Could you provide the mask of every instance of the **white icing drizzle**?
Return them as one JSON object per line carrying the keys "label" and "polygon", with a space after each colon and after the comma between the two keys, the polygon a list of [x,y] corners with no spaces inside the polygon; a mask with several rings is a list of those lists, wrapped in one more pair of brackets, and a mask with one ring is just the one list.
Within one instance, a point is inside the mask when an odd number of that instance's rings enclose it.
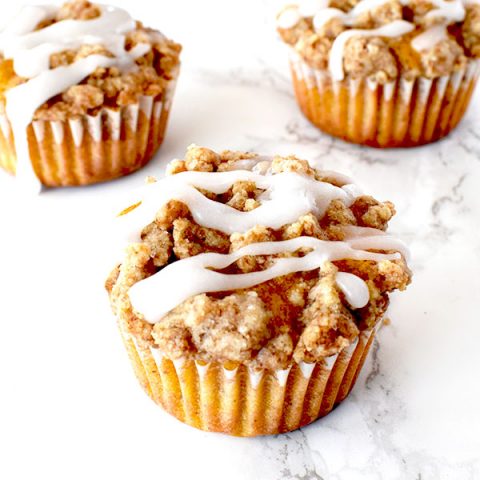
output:
{"label": "white icing drizzle", "polygon": [[[391,235],[385,234],[382,230],[367,227],[351,226],[343,226],[342,228],[346,238],[356,248],[363,248],[383,250],[390,250],[400,252],[404,258],[408,261],[410,257],[410,253],[408,247],[399,239]],[[365,237],[369,240],[364,241]]]}
{"label": "white icing drizzle", "polygon": [[[235,161],[234,164],[230,170],[246,170],[253,171],[253,170],[262,160],[255,158],[251,159],[244,159]],[[269,164],[272,162],[268,162]]]}
{"label": "white icing drizzle", "polygon": [[[136,25],[134,20],[122,9],[102,5],[100,17],[89,20],[63,20],[37,31],[34,30],[40,21],[54,18],[58,8],[49,6],[24,7],[0,36],[0,50],[6,58],[12,58],[15,73],[29,80],[6,92],[6,112],[14,133],[17,161],[17,179],[35,190],[40,190],[40,184],[33,170],[30,159],[26,131],[37,108],[49,99],[81,81],[100,67],[116,66],[125,71],[136,67],[135,59],[147,53],[150,48],[148,44],[140,44],[130,51],[125,51],[125,33],[134,29]],[[51,54],[70,49],[76,49],[87,44],[102,44],[114,56],[93,55],[77,60],[73,64],[50,69],[49,64]]]}
{"label": "white icing drizzle", "polygon": [[467,3],[461,0],[452,0],[448,1],[442,0],[431,0],[431,3],[436,7],[428,12],[424,17],[428,19],[443,18],[444,22],[441,24],[433,26],[414,38],[411,43],[412,47],[418,52],[429,50],[442,41],[448,39],[448,34],[446,28],[448,24],[464,21],[466,15],[465,6]]}
{"label": "white icing drizzle", "polygon": [[436,18],[440,17],[444,18],[447,23],[451,23],[460,22],[464,20],[465,16],[465,9],[462,0],[429,0],[429,3],[433,4],[436,8],[429,11],[425,16],[425,18]]}
{"label": "white icing drizzle", "polygon": [[342,11],[342,10],[335,8],[326,8],[319,11],[314,15],[313,20],[313,25],[316,31],[318,31],[323,27],[330,21],[335,18],[341,19],[344,24],[348,24],[346,23],[349,22],[349,14]]}
{"label": "white icing drizzle", "polygon": [[[412,23],[402,20],[395,20],[390,23],[376,29],[353,29],[342,32],[334,41],[329,56],[329,69],[333,79],[339,81],[344,80],[343,58],[346,44],[353,36],[370,36],[397,37],[404,35],[412,31],[415,27]],[[320,2],[315,8],[312,6],[303,10],[299,9],[297,13],[301,13],[305,16],[309,16],[313,17],[313,23],[314,27],[317,31],[323,27],[326,23],[335,18],[340,19],[344,25],[350,26],[354,25],[358,18],[363,14],[388,2],[390,0],[361,0],[355,7],[348,12],[343,12],[342,10],[328,7],[329,2]],[[290,29],[299,21],[297,21],[291,23]],[[402,5],[409,1],[407,0],[401,0]]]}
{"label": "white icing drizzle", "polygon": [[442,24],[440,25],[436,25],[430,28],[424,32],[415,37],[411,42],[412,48],[419,52],[429,50],[434,47],[440,42],[448,38],[447,33],[446,26]]}
{"label": "white icing drizzle", "polygon": [[367,30],[359,29],[353,29],[342,32],[335,40],[332,46],[329,57],[329,69],[333,79],[340,81],[344,79],[343,59],[345,46],[348,41],[353,37],[357,36],[370,37],[374,36],[385,37],[398,37],[406,34],[415,29],[414,25],[409,22],[402,20],[396,20],[392,22],[376,29]]}
{"label": "white icing drizzle", "polygon": [[431,49],[440,42],[448,38],[448,34],[446,28],[448,24],[463,21],[466,15],[465,6],[470,4],[470,0],[453,0],[449,1],[441,0],[431,0],[431,3],[436,7],[428,12],[425,16],[425,18],[444,18],[444,23],[437,25],[435,25],[414,38],[411,43],[412,47],[419,52]]}
{"label": "white icing drizzle", "polygon": [[40,6],[30,5],[22,7],[19,13],[12,19],[8,23],[4,29],[0,38],[14,37],[18,35],[23,35],[32,32],[39,23],[54,18],[58,11],[58,7],[51,5],[52,6],[44,5]]}
{"label": "white icing drizzle", "polygon": [[338,286],[344,294],[347,301],[354,309],[364,307],[369,302],[369,291],[365,282],[357,276],[347,272],[338,272],[336,275],[336,282]]}
{"label": "white icing drizzle", "polygon": [[344,174],[338,172],[327,170],[322,170],[322,174],[323,178],[327,178],[331,180],[340,184],[347,185],[354,185],[353,179],[350,177]]}
{"label": "white icing drizzle", "polygon": [[[236,161],[225,171],[242,170],[248,170],[261,175],[268,175],[272,174],[271,165],[274,158],[270,156],[258,155],[254,158],[242,159]],[[358,187],[354,183],[352,178],[344,174],[335,171],[327,170],[322,170],[321,172],[322,178],[326,178],[342,186],[346,190],[357,196],[362,193]]]}
{"label": "white icing drizzle", "polygon": [[342,227],[343,231],[347,238],[353,238],[369,236],[380,235],[384,235],[384,232],[381,230],[369,227],[365,227],[352,225],[346,225]]}
{"label": "white icing drizzle", "polygon": [[[139,205],[117,219],[125,242],[138,242],[143,228],[154,220],[156,213],[173,198],[188,205],[191,215],[197,224],[229,234],[246,231],[258,225],[276,229],[296,221],[303,215],[310,212],[321,218],[332,200],[337,198],[349,207],[360,192],[354,184],[347,183],[339,187],[297,173],[285,172],[272,175],[270,171],[271,157],[257,157],[253,159],[240,159],[235,163],[235,167],[255,169],[262,164],[267,164],[267,175],[245,170],[209,173],[205,172],[182,172],[144,187],[132,202]],[[311,237],[300,237],[284,241],[264,242],[247,245],[230,254],[206,253],[176,261],[168,265],[155,274],[137,283],[129,289],[129,294],[133,307],[152,323],[159,321],[169,311],[190,297],[201,293],[238,290],[254,286],[274,278],[296,272],[313,270],[321,267],[325,262],[346,259],[381,261],[401,258],[399,253],[374,253],[367,250],[391,251],[406,254],[406,249],[403,243],[379,230],[370,228],[348,226],[344,228],[346,241],[324,241]],[[258,198],[260,205],[252,211],[243,212],[221,203],[209,199],[196,189],[200,188],[218,194],[226,193],[237,181],[251,181],[264,191]],[[304,256],[296,257],[276,258],[266,270],[251,273],[229,274],[218,272],[246,255],[274,255],[301,250]],[[341,272],[336,277],[337,285],[353,308],[360,308],[366,305],[369,299],[368,287],[362,279],[351,274]],[[323,177],[334,178],[341,183],[349,181],[348,177],[330,172],[319,172]]]}
{"label": "white icing drizzle", "polygon": [[301,20],[302,16],[301,16],[298,8],[294,6],[291,6],[282,11],[277,18],[277,26],[282,29],[289,29],[294,27]]}
{"label": "white icing drizzle", "polygon": [[[399,254],[380,254],[354,248],[352,241],[339,242],[333,241],[324,241],[311,237],[299,237],[291,240],[274,242],[264,242],[248,245],[230,254],[205,253],[171,263],[157,273],[133,285],[129,291],[129,297],[135,310],[142,313],[148,322],[156,323],[169,311],[190,297],[202,293],[226,291],[248,288],[277,277],[300,271],[308,271],[320,268],[327,261],[346,259],[371,260],[375,261],[400,259]],[[246,255],[271,255],[296,251],[300,249],[313,249],[303,257],[279,258],[273,261],[273,265],[262,271],[239,274],[226,274],[217,272],[210,269],[222,270]],[[368,289],[362,279],[347,274],[340,276],[339,285],[354,309],[365,306],[369,299]],[[364,244],[368,244],[369,237],[363,237]],[[194,279],[194,281],[184,281],[187,279]],[[373,239],[380,238],[374,235]],[[162,292],[161,297],[157,292]]]}
{"label": "white icing drizzle", "polygon": [[[306,213],[312,212],[317,216],[321,217],[332,200],[340,198],[348,207],[354,200],[355,196],[351,185],[336,187],[299,174],[287,172],[273,175],[262,175],[249,171],[240,170],[234,171],[209,173],[205,172],[183,172],[146,186],[144,190],[145,194],[140,205],[128,214],[119,217],[127,241],[138,241],[142,228],[153,221],[156,212],[170,200],[174,199],[187,204],[196,223],[229,234],[236,232],[244,232],[258,225],[263,225],[276,229],[293,222]],[[254,181],[258,188],[266,190],[260,197],[261,205],[252,211],[242,212],[224,204],[209,199],[199,192],[195,187],[201,188],[217,194],[226,193],[236,181]]]}
{"label": "white icing drizzle", "polygon": [[407,248],[404,243],[396,238],[389,235],[375,235],[372,237],[364,236],[357,238],[352,238],[348,240],[349,243],[353,248],[373,250],[389,250],[401,252],[403,256],[407,259],[409,258],[409,253]]}
{"label": "white icing drizzle", "polygon": [[[301,18],[313,17],[313,24],[316,29],[320,28],[333,18],[341,18],[344,24],[349,26],[354,25],[359,16],[368,11],[381,6],[389,2],[391,0],[362,0],[355,5],[349,12],[345,12],[339,9],[329,7],[330,0],[304,0],[299,2],[298,6],[294,5],[287,7],[280,15],[277,20],[277,23],[280,28],[293,28],[299,22]],[[403,4],[408,3],[408,0],[399,0]]]}
{"label": "white icing drizzle", "polygon": [[[359,18],[360,16],[369,11],[382,6],[391,0],[362,0],[354,6],[349,12],[345,12],[339,9],[333,8],[326,8],[318,10],[313,17],[313,23],[316,30],[318,30],[323,27],[326,23],[334,18],[338,18],[341,19],[343,24],[349,26],[353,26]],[[400,3],[404,3],[407,1],[405,0]]]}
{"label": "white icing drizzle", "polygon": [[259,174],[264,175],[271,172],[270,170],[273,157],[269,156],[258,155],[252,158],[235,160],[228,170],[228,171],[237,170],[247,170],[252,171]]}
{"label": "white icing drizzle", "polygon": [[[415,50],[420,51],[432,48],[439,42],[447,38],[446,25],[451,23],[463,21],[465,17],[465,6],[480,0],[430,0],[434,8],[426,14],[424,18],[444,18],[444,25],[432,27],[412,40],[412,45]],[[402,20],[396,20],[377,29],[354,29],[343,32],[335,39],[329,57],[329,69],[333,79],[339,81],[344,80],[343,60],[346,43],[354,36],[363,36],[398,37],[409,33],[415,29],[415,24]],[[359,17],[370,10],[377,8],[389,2],[391,0],[361,0],[347,13],[339,9],[329,7],[329,2],[320,0],[316,2],[312,0],[303,9],[301,2],[296,11],[297,15],[305,17],[313,17],[313,25],[316,31],[320,30],[330,21],[335,18],[340,20],[343,24],[350,27],[355,25]],[[292,28],[300,19],[299,17],[296,21],[292,21],[290,26],[285,28]],[[410,0],[400,0],[401,5],[408,5]]]}

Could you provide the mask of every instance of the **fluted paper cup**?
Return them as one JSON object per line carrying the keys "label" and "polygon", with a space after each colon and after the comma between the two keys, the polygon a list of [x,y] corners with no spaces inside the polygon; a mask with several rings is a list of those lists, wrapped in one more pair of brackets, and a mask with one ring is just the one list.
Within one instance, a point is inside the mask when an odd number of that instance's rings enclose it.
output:
{"label": "fluted paper cup", "polygon": [[[27,129],[29,149],[33,170],[43,185],[51,187],[85,185],[110,180],[133,172],[146,165],[163,142],[176,82],[176,76],[169,83],[165,92],[160,100],[150,96],[141,96],[137,103],[115,109],[106,107],[101,109],[96,115],[85,115],[64,121],[52,121],[38,120],[31,123]],[[0,117],[0,167],[15,175],[16,169],[16,158],[13,133],[7,116],[3,113]]]}
{"label": "fluted paper cup", "polygon": [[433,79],[423,78],[410,79],[401,76],[398,80],[382,85],[366,79],[355,79],[347,78],[341,81],[333,80],[328,71],[317,70],[311,67],[295,52],[291,52],[290,64],[296,98],[303,113],[314,125],[329,134],[350,142],[377,147],[411,147],[433,142],[449,134],[457,125],[462,118],[467,108],[480,72],[480,62],[475,59],[468,60],[466,67],[449,75]]}
{"label": "fluted paper cup", "polygon": [[353,387],[367,355],[375,335],[382,322],[380,321],[373,329],[362,331],[356,341],[335,355],[325,358],[324,362],[293,364],[289,369],[272,372],[251,370],[244,365],[222,365],[218,363],[203,363],[190,360],[181,361],[168,359],[156,348],[143,345],[120,326],[120,331],[135,373],[140,383],[149,396],[166,411],[184,423],[205,431],[220,432],[238,436],[258,436],[292,431],[306,425],[327,414],[347,396]]}

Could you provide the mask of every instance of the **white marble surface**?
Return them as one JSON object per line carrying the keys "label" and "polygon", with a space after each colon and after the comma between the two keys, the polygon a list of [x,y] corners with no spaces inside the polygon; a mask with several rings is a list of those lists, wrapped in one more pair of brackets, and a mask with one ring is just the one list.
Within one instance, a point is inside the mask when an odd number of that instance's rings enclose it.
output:
{"label": "white marble surface", "polygon": [[[154,6],[152,1],[119,2],[148,24],[160,28],[185,45],[181,75],[166,143],[147,168],[125,179],[89,188],[51,190],[31,199],[16,195],[14,179],[0,172],[0,320],[0,479],[183,478],[244,480],[309,479],[362,480],[395,479],[430,480],[480,478],[480,389],[478,372],[480,327],[477,302],[480,291],[480,157],[479,94],[462,125],[445,141],[415,150],[381,151],[349,145],[320,133],[300,115],[291,92],[284,49],[276,36],[272,19],[280,1],[175,0]],[[351,396],[328,417],[292,434],[255,439],[239,439],[196,431],[172,419],[153,404],[136,384],[111,316],[102,284],[109,267],[108,228],[111,216],[121,207],[123,194],[141,183],[147,174],[160,175],[167,160],[180,155],[191,142],[215,148],[251,149],[266,153],[294,153],[350,175],[377,198],[393,200],[399,212],[391,227],[411,245],[414,282],[406,293],[394,297],[391,312],[392,325],[381,330],[380,339]],[[14,8],[2,1],[2,11]]]}

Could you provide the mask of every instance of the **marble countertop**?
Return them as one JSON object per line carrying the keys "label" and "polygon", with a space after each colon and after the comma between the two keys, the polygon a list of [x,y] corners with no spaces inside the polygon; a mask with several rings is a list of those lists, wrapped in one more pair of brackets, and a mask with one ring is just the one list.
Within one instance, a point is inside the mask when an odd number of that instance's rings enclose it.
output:
{"label": "marble countertop", "polygon": [[[275,33],[273,18],[279,0],[228,2],[221,0],[154,2],[114,2],[184,44],[183,65],[166,142],[147,168],[125,179],[87,188],[47,190],[34,199],[17,196],[14,179],[0,172],[0,314],[3,332],[0,336],[0,477],[6,479],[183,478],[244,480],[311,479],[360,480],[394,479],[431,480],[480,478],[480,385],[478,373],[480,325],[476,301],[480,293],[480,125],[480,91],[461,126],[447,139],[433,145],[410,150],[375,150],[346,144],[318,132],[300,114],[292,94],[285,51]],[[394,296],[390,312],[391,324],[383,329],[351,396],[326,418],[291,434],[253,439],[241,439],[195,431],[165,414],[139,389],[122,346],[102,286],[110,265],[108,224],[128,191],[141,184],[146,175],[161,175],[167,161],[182,154],[190,142],[210,147],[254,150],[263,153],[293,153],[354,177],[367,192],[396,204],[398,214],[390,227],[411,246],[414,281],[407,292]]]}

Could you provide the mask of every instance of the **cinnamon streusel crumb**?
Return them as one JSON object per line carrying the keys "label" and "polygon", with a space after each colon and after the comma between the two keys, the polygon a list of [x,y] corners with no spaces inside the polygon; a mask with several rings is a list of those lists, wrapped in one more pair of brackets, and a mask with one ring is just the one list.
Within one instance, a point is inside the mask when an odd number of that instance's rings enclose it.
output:
{"label": "cinnamon streusel crumb", "polygon": [[[145,27],[138,21],[135,30],[126,33],[125,48],[127,52],[140,43],[149,45],[148,52],[136,59],[137,70],[121,72],[117,67],[105,68],[98,68],[84,79],[79,84],[52,98],[39,107],[34,115],[34,120],[62,120],[86,114],[95,115],[101,107],[117,108],[136,103],[141,95],[145,95],[160,99],[165,91],[168,83],[176,74],[179,63],[180,45],[164,37],[160,32]],[[90,21],[101,15],[101,7],[86,0],[75,0],[63,4],[54,19],[37,25],[37,29],[48,27],[57,22],[68,20]],[[68,66],[81,59],[94,55],[114,57],[105,45],[91,43],[82,45],[77,49],[69,49],[50,55],[50,69]],[[0,113],[5,109],[5,91],[27,80],[18,76],[12,68],[12,60],[0,58]]]}
{"label": "cinnamon streusel crumb", "polygon": [[[229,253],[253,243],[278,241],[307,236],[329,241],[344,240],[344,227],[361,226],[385,230],[395,211],[391,202],[380,202],[368,196],[360,196],[349,207],[339,200],[333,200],[320,218],[311,212],[277,230],[258,225],[245,232],[235,232],[230,235],[199,225],[194,221],[187,205],[173,199],[158,211],[154,222],[142,229],[141,243],[131,245],[122,264],[113,271],[106,283],[115,313],[126,329],[140,341],[158,348],[170,358],[193,358],[200,361],[241,362],[254,368],[273,370],[286,367],[293,362],[316,362],[339,351],[357,338],[359,331],[371,327],[381,320],[387,308],[389,292],[407,287],[411,276],[404,259],[383,261],[345,260],[328,262],[320,269],[284,275],[246,289],[195,295],[168,312],[159,322],[152,326],[130,304],[128,291],[131,286],[175,261],[208,252]],[[186,171],[228,171],[236,161],[267,161],[252,154],[226,151],[219,154],[206,148],[191,145],[184,160],[177,160],[170,165],[170,174]],[[263,192],[252,182],[237,182],[227,193],[216,195],[208,191],[208,198],[227,204],[241,211],[258,208],[258,200]],[[352,273],[366,282],[371,299],[365,307],[353,310],[335,282],[338,271]],[[295,252],[272,255],[244,256],[228,267],[228,274],[257,272],[268,268],[277,258],[304,255],[309,250],[301,249]],[[292,172],[311,177],[328,177],[299,158],[275,156],[271,161],[270,172]],[[336,177],[332,182],[340,183]]]}
{"label": "cinnamon streusel crumb", "polygon": [[101,12],[97,5],[95,5],[90,2],[86,0],[75,0],[70,2],[63,4],[59,10],[55,18],[56,21],[69,20],[90,20],[99,16]]}
{"label": "cinnamon streusel crumb", "polygon": [[480,4],[474,4],[476,3],[466,6],[466,17],[462,27],[462,34],[465,46],[471,55],[476,57],[480,57]]}
{"label": "cinnamon streusel crumb", "polygon": [[[396,79],[401,75],[411,79],[420,76],[435,78],[450,74],[463,68],[469,58],[480,57],[480,5],[473,3],[464,5],[466,13],[465,19],[460,22],[446,22],[443,15],[431,15],[432,11],[439,7],[427,0],[410,0],[406,3],[395,0],[391,0],[361,12],[347,22],[336,16],[316,25],[312,16],[300,17],[296,24],[285,29],[279,22],[278,32],[283,41],[292,47],[303,60],[315,69],[328,70],[330,55],[334,42],[342,33],[351,29],[369,30],[381,28],[396,21],[408,21],[413,27],[412,32],[399,36],[387,37],[354,35],[346,41],[343,53],[343,66],[346,76],[350,78],[364,78],[383,84]],[[451,23],[446,30],[446,35],[424,50],[416,51],[411,43],[414,38],[431,28],[446,23]],[[328,4],[328,8],[348,13],[358,4],[360,0],[331,0]],[[286,10],[299,8],[297,4],[293,3],[279,12],[279,19]]]}

